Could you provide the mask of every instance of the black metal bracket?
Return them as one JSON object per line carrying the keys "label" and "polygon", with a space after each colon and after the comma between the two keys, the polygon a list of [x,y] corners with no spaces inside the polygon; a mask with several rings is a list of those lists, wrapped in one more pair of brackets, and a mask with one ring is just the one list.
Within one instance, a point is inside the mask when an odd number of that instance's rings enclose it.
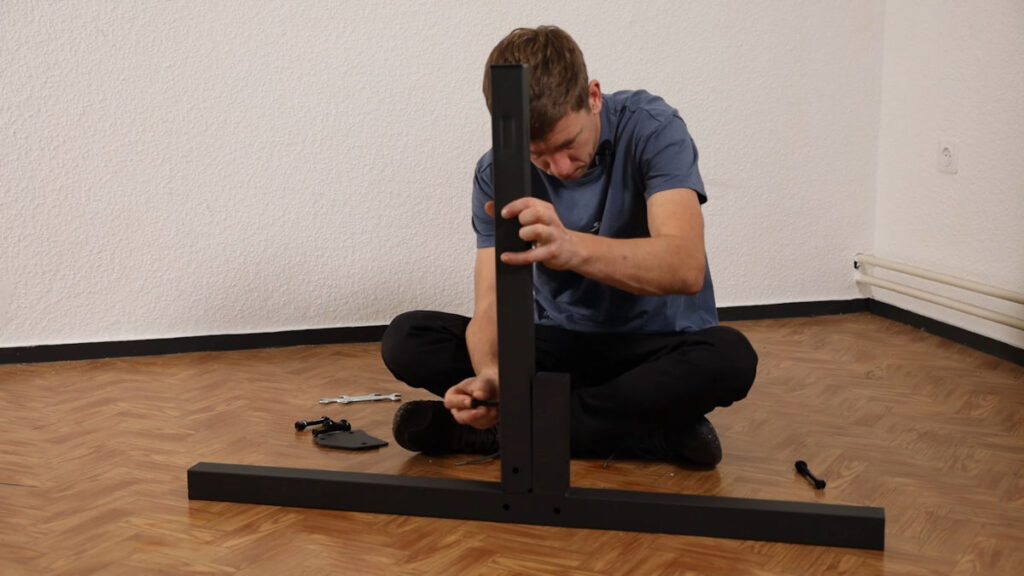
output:
{"label": "black metal bracket", "polygon": [[[516,223],[497,218],[499,367],[502,385],[501,482],[494,482],[201,462],[188,469],[188,492],[191,499],[543,525],[695,535],[883,550],[885,519],[883,508],[570,487],[569,377],[564,374],[534,373],[532,270],[528,267],[505,267],[500,261],[501,251],[523,249]],[[498,208],[529,191],[527,67],[523,66],[495,66],[491,70],[495,197]]]}

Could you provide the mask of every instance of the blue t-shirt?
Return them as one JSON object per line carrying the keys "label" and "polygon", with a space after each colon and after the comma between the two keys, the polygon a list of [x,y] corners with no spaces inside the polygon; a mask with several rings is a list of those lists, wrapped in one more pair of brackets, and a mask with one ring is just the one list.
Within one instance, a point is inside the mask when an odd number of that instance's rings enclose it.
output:
{"label": "blue t-shirt", "polygon": [[[649,237],[646,200],[655,193],[668,189],[687,188],[697,191],[702,205],[707,199],[697,164],[697,150],[680,115],[662,99],[643,91],[623,91],[603,95],[600,139],[594,165],[578,180],[564,181],[544,173],[535,166],[531,166],[533,196],[552,203],[564,225],[569,229],[614,238]],[[535,314],[537,323],[586,332],[626,332],[649,333],[686,332],[716,325],[718,321],[710,270],[708,266],[702,291],[695,295],[644,296],[632,294],[570,271],[556,271],[541,265],[534,265]],[[492,171],[493,151],[488,151],[477,163],[474,182],[472,223],[477,235],[477,248],[494,247],[494,220],[484,211],[484,204],[493,199]]]}

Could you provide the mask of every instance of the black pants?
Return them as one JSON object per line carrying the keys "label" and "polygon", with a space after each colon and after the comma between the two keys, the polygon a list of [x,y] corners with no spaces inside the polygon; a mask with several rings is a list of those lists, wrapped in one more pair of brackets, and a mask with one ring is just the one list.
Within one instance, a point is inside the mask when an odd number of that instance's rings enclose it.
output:
{"label": "black pants", "polygon": [[[745,397],[755,379],[757,356],[747,339],[737,330],[721,325],[690,333],[648,334],[581,333],[537,324],[536,329],[536,371],[570,373],[572,385],[571,406],[572,455],[579,457],[602,457],[652,431],[681,425]],[[450,387],[474,375],[464,335],[470,318],[454,314],[426,311],[402,313],[391,322],[382,339],[382,359],[396,378],[411,386],[426,389],[441,397]]]}

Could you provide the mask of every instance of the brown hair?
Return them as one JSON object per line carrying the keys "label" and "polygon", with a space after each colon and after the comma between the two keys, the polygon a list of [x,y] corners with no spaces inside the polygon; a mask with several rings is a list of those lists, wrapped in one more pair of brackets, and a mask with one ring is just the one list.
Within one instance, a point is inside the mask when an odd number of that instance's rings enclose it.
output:
{"label": "brown hair", "polygon": [[581,50],[569,34],[555,26],[541,26],[535,29],[523,28],[515,29],[497,44],[488,58],[483,81],[483,90],[489,111],[491,107],[490,69],[491,65],[527,64],[530,68],[530,140],[542,140],[566,114],[584,109],[588,101],[588,75]]}

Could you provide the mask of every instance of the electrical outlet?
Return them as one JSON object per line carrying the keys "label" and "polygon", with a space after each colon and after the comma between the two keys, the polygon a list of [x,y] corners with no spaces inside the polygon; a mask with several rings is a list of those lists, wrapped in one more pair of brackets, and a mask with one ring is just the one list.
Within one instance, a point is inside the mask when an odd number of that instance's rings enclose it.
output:
{"label": "electrical outlet", "polygon": [[943,173],[954,174],[958,174],[958,164],[957,141],[949,138],[942,138],[939,142],[937,157],[937,170]]}

